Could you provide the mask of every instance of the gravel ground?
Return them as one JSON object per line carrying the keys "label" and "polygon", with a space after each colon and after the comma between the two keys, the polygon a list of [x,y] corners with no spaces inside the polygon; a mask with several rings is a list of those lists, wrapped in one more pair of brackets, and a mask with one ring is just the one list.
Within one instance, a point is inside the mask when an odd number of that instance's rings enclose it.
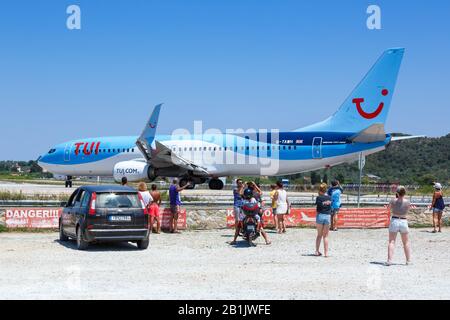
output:
{"label": "gravel ground", "polygon": [[232,235],[232,230],[193,231],[176,234],[152,235],[149,250],[140,251],[132,244],[109,244],[93,245],[87,252],[76,251],[73,242],[59,243],[56,233],[0,233],[0,299],[236,299],[450,299],[450,251],[448,247],[450,231],[447,227],[441,234],[433,234],[424,229],[412,229],[411,234],[414,265],[404,266],[404,257],[401,245],[397,244],[395,260],[398,264],[388,267],[380,264],[386,260],[387,242],[387,230],[341,230],[330,235],[330,258],[312,257],[315,235],[315,229],[288,229],[288,233],[280,235],[269,231],[273,244],[269,246],[264,245],[262,239],[257,240],[258,246],[250,248],[242,242],[235,246],[227,244]]}

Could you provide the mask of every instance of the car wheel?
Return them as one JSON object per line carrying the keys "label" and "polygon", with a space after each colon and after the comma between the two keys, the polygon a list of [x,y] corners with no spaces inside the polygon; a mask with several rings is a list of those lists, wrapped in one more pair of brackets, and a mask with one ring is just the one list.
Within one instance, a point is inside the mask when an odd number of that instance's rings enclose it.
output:
{"label": "car wheel", "polygon": [[146,240],[141,240],[137,241],[137,246],[139,249],[144,250],[148,248],[149,244],[149,238],[144,239]]}
{"label": "car wheel", "polygon": [[62,223],[60,220],[59,227],[59,240],[62,241],[68,241],[69,239],[65,234],[63,228]]}
{"label": "car wheel", "polygon": [[88,246],[88,242],[83,239],[82,231],[80,227],[78,226],[76,230],[77,239],[76,237],[77,249],[80,250],[85,250]]}

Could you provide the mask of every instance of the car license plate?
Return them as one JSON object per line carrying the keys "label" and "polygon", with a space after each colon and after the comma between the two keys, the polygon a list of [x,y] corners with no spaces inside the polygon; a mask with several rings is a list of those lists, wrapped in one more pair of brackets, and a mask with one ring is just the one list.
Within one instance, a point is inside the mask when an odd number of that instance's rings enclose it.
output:
{"label": "car license plate", "polygon": [[131,216],[109,216],[109,221],[127,222],[130,222],[131,220]]}
{"label": "car license plate", "polygon": [[255,227],[252,225],[248,225],[247,228],[248,231],[255,231]]}

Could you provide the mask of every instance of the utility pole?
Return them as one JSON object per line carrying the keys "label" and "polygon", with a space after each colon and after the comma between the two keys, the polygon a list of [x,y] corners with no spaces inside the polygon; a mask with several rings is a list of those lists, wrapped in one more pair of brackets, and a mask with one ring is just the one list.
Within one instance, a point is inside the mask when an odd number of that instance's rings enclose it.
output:
{"label": "utility pole", "polygon": [[365,164],[365,157],[364,157],[362,152],[360,152],[359,156],[359,160],[358,164],[359,168],[359,179],[358,192],[357,203],[357,207],[360,208],[360,200],[361,192],[362,176],[363,168]]}

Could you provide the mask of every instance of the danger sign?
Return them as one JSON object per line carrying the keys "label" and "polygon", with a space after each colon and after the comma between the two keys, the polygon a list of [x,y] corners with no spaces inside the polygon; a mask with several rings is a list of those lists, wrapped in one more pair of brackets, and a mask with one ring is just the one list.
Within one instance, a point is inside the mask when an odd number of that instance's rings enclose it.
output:
{"label": "danger sign", "polygon": [[5,210],[5,223],[8,228],[47,228],[49,229],[54,228],[58,228],[59,224],[58,222],[61,215],[62,209],[60,208],[10,208]]}
{"label": "danger sign", "polygon": [[[344,208],[339,211],[338,218],[338,227],[345,228],[388,228],[390,221],[389,209],[382,207],[384,208]],[[316,214],[316,208],[293,208],[288,215],[285,215],[285,224],[288,227],[303,226],[315,226]],[[264,226],[274,226],[274,221],[271,208],[266,208],[263,213]],[[227,209],[227,227],[234,227],[235,222],[233,209]]]}
{"label": "danger sign", "polygon": [[[170,219],[173,215],[170,208],[164,208],[160,207],[161,228],[164,229],[170,229]],[[180,231],[186,229],[186,209],[181,207],[178,214],[177,227]]]}

